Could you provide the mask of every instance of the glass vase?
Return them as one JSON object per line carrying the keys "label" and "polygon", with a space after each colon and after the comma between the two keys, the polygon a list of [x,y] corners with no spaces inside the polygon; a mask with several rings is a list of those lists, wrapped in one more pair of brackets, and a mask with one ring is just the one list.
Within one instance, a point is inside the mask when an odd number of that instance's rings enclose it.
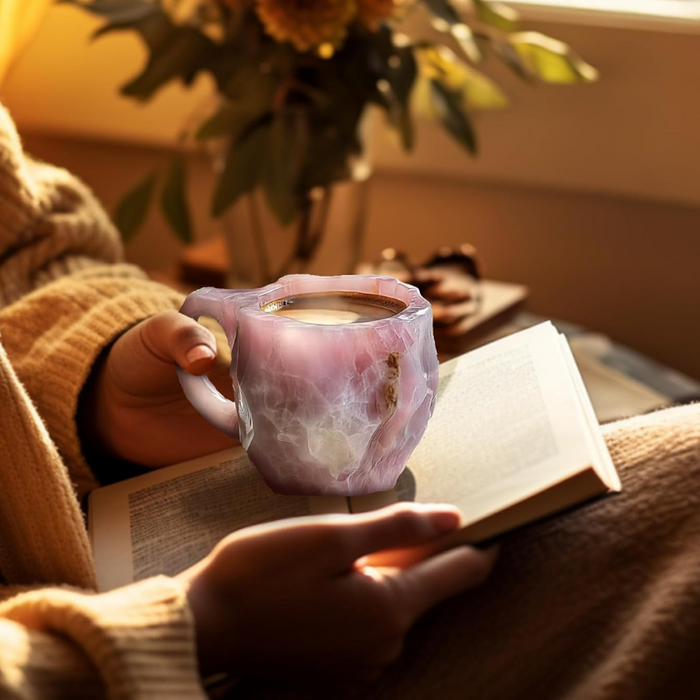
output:
{"label": "glass vase", "polygon": [[354,274],[360,259],[366,218],[369,181],[369,168],[365,168],[353,180],[311,190],[295,222],[288,226],[281,226],[266,204],[264,193],[258,189],[241,197],[221,218],[229,258],[227,284],[229,288],[238,289],[264,286],[286,274],[301,273],[324,275]]}

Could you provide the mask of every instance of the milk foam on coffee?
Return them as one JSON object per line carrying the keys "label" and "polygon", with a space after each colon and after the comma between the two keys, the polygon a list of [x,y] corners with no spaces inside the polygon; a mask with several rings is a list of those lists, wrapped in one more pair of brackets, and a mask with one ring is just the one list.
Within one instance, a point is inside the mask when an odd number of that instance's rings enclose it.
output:
{"label": "milk foam on coffee", "polygon": [[262,307],[263,311],[313,325],[344,325],[369,322],[389,318],[406,309],[406,304],[399,300],[389,297],[365,293],[340,291],[329,293],[311,293],[301,294],[270,302]]}

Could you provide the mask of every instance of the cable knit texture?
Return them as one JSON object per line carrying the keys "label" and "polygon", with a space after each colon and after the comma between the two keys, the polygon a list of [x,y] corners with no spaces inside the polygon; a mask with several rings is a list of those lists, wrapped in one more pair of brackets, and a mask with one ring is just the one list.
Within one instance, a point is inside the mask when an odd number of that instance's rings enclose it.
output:
{"label": "cable knit texture", "polygon": [[181,612],[186,609],[185,593],[180,585],[165,577],[158,577],[102,595],[90,595],[63,589],[45,589],[19,594],[0,606],[0,617],[22,625],[31,633],[44,633],[58,632],[83,650],[83,668],[100,670],[96,680],[105,684],[111,698],[120,699],[145,698],[197,698],[201,693],[193,647],[191,620]]}
{"label": "cable knit texture", "polygon": [[135,267],[124,264],[118,235],[88,189],[64,170],[30,160],[24,153],[9,114],[0,106],[0,583],[0,669],[0,698],[204,698],[197,670],[193,625],[183,589],[178,582],[163,576],[106,594],[94,594],[94,569],[79,500],[97,484],[81,452],[75,420],[78,398],[97,355],[120,334],[139,321],[161,311],[179,307],[181,296],[149,280]]}

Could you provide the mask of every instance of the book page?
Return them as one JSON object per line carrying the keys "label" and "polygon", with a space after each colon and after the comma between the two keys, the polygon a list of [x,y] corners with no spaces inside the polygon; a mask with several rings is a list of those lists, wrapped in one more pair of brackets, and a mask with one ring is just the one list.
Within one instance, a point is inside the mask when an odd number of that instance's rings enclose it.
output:
{"label": "book page", "polygon": [[442,366],[436,408],[423,439],[410,459],[408,466],[415,478],[415,500],[422,502],[449,502],[461,508],[469,523],[479,520],[593,465],[594,459],[587,434],[590,428],[583,419],[576,390],[562,352],[557,331],[550,323],[545,323],[469,353]]}
{"label": "book page", "polygon": [[621,482],[611,458],[601,432],[598,428],[598,419],[594,410],[591,399],[587,391],[572,350],[566,339],[562,334],[560,341],[565,361],[569,368],[571,376],[579,397],[579,409],[582,415],[582,419],[592,428],[588,434],[589,448],[596,456],[595,466],[610,490],[619,492],[621,488]]}
{"label": "book page", "polygon": [[158,574],[175,575],[205,557],[223,537],[240,528],[268,521],[326,512],[347,512],[346,498],[311,498],[300,496],[283,496],[273,493],[266,485],[250,462],[242,448],[236,448],[151,473],[97,490],[90,495],[89,510],[90,531],[100,590],[106,590]]}

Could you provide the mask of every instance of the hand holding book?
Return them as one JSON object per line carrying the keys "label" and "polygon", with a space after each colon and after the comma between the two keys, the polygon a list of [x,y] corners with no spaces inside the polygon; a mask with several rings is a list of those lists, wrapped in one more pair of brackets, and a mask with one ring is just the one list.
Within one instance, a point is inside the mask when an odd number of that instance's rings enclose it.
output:
{"label": "hand holding book", "polygon": [[[370,514],[308,517],[247,528],[224,539],[207,558],[178,576],[185,584],[196,623],[200,663],[203,673],[226,671],[243,674],[276,671],[287,675],[341,676],[359,679],[372,677],[400,655],[404,636],[418,617],[441,601],[484,581],[495,561],[495,553],[461,546],[405,568],[398,564],[406,550],[432,542],[459,527],[462,515],[453,507],[401,503]],[[386,566],[368,566],[361,558],[380,550]]]}

